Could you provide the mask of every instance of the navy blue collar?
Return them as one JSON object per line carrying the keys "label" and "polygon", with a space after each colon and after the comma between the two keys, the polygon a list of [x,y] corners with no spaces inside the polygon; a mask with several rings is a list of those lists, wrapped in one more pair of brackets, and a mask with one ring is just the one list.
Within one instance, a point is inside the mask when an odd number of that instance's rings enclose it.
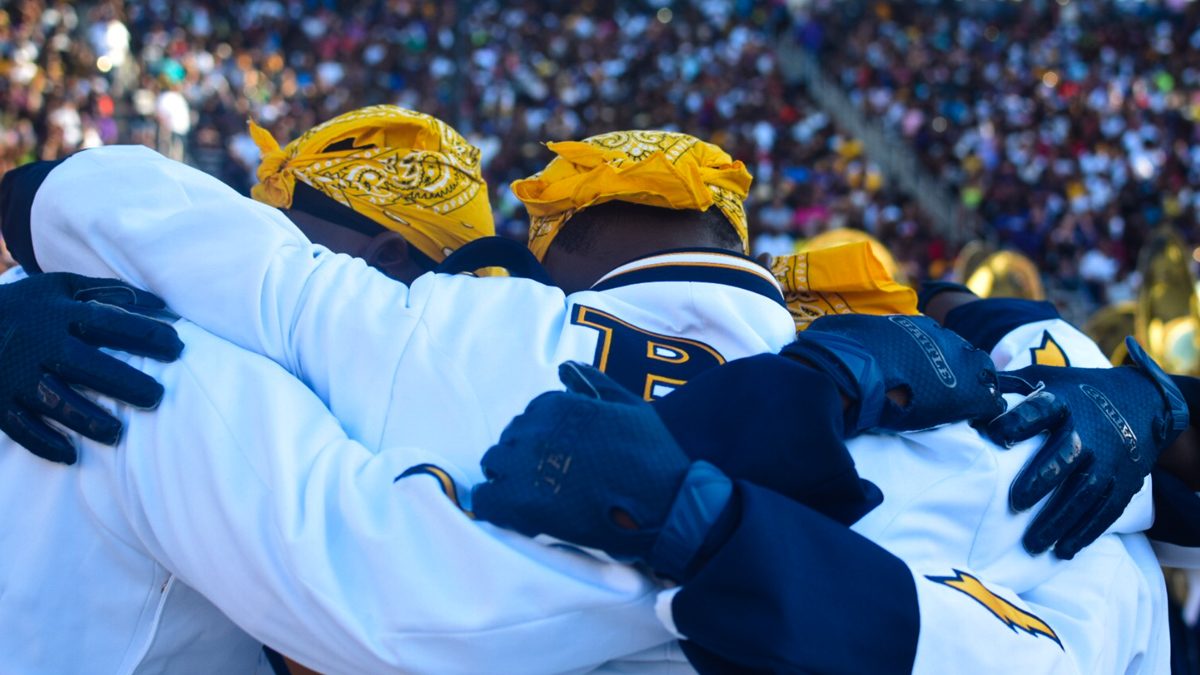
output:
{"label": "navy blue collar", "polygon": [[786,308],[782,291],[773,274],[758,262],[747,256],[722,249],[678,249],[656,253],[638,258],[619,267],[602,277],[590,290],[605,291],[628,285],[651,282],[694,282],[713,283],[740,288],[763,296]]}

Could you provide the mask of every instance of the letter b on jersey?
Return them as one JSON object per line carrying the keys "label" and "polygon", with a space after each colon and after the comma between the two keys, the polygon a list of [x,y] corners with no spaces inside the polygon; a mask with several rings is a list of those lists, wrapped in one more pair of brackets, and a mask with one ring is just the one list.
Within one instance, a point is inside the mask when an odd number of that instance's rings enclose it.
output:
{"label": "letter b on jersey", "polygon": [[623,386],[649,400],[661,398],[699,374],[724,362],[724,358],[713,348],[698,341],[658,334],[643,330],[602,311],[581,305],[574,308],[573,324],[595,329],[599,334],[593,365]]}

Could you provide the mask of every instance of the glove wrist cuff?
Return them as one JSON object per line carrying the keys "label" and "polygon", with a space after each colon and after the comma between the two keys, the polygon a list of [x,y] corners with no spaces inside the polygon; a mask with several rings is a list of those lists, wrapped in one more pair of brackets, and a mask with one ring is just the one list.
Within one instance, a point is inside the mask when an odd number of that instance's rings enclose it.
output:
{"label": "glove wrist cuff", "polygon": [[1125,342],[1130,358],[1155,386],[1162,396],[1164,404],[1162,415],[1155,425],[1154,432],[1159,450],[1174,441],[1189,425],[1189,410],[1187,401],[1174,381],[1157,363],[1146,354],[1132,337],[1127,337]]}
{"label": "glove wrist cuff", "polygon": [[648,562],[659,575],[681,581],[686,578],[689,566],[705,544],[708,535],[726,507],[732,495],[733,485],[729,478],[713,465],[702,460],[692,464],[677,494],[671,509],[651,550]]}
{"label": "glove wrist cuff", "polygon": [[1183,397],[1189,411],[1193,408],[1200,410],[1200,379],[1193,377],[1182,375],[1169,375],[1170,379],[1180,391]]}

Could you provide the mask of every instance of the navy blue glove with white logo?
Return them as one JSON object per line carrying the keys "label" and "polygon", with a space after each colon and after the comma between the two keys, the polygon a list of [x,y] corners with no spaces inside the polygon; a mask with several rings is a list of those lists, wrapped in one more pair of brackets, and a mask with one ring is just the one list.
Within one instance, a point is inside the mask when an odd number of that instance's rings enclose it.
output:
{"label": "navy blue glove with white logo", "polygon": [[64,273],[36,275],[14,283],[0,286],[0,430],[38,456],[58,463],[73,464],[78,457],[70,439],[45,421],[49,419],[100,443],[114,444],[119,437],[122,425],[111,413],[76,391],[79,386],[140,408],[154,408],[163,396],[163,388],[152,377],[101,351],[102,347],[171,362],[178,357],[183,346],[172,326],[157,317],[169,316],[161,299],[112,279],[95,279]]}
{"label": "navy blue glove with white logo", "polygon": [[1022,543],[1029,552],[1039,554],[1053,547],[1057,558],[1069,559],[1100,536],[1119,518],[1154,466],[1159,453],[1188,426],[1188,408],[1177,386],[1132,338],[1125,339],[1133,365],[1107,369],[1068,368],[1036,365],[1001,375],[1002,391],[1033,395],[990,423],[987,434],[998,444],[1007,446],[1048,431],[1050,436],[1010,487],[1010,504],[1016,511],[1027,511],[1052,492],[1056,493],[1029,526]]}
{"label": "navy blue glove with white logo", "polygon": [[[896,315],[882,316],[843,314],[819,317],[780,353],[806,363],[830,376],[843,394],[855,402],[845,414],[846,436],[871,429],[891,431],[916,431],[956,421],[990,420],[1004,412],[1005,404],[1000,394],[995,367],[988,355],[927,317]],[[906,391],[908,403],[904,408],[888,399],[885,393],[898,388]]]}
{"label": "navy blue glove with white logo", "polygon": [[532,536],[543,534],[604,552],[618,559],[645,561],[662,574],[681,579],[732,494],[732,482],[711,465],[689,460],[648,403],[631,393],[592,367],[570,362],[560,367],[560,376],[569,391],[543,393],[515,418],[480,462],[487,480],[473,489],[472,508],[475,517]]}

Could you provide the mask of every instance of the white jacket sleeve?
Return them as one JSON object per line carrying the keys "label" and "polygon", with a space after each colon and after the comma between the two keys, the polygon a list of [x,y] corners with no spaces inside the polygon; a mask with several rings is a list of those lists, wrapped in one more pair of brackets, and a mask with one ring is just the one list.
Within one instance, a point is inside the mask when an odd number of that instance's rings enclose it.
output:
{"label": "white jacket sleeve", "polygon": [[318,670],[335,673],[430,672],[572,672],[670,641],[654,616],[654,585],[630,568],[556,550],[465,517],[429,476],[396,477],[414,463],[438,461],[437,453],[398,448],[374,454],[347,438],[335,419],[309,390],[274,364],[222,342],[185,323],[179,327],[188,349],[177,364],[132,361],[163,381],[168,395],[155,413],[123,409],[128,427],[119,452],[124,454],[122,495],[137,533],[157,560],[209,599],[252,636]]}
{"label": "white jacket sleeve", "polygon": [[1123,673],[1135,663],[1165,665],[1169,659],[1169,647],[1160,621],[1165,605],[1162,582],[1147,541],[1138,535],[1106,535],[1059,572],[1020,594],[988,578],[1007,575],[1003,572],[950,568],[925,561],[910,563],[918,592],[921,626],[913,673],[975,672],[980,673]]}
{"label": "white jacket sleeve", "polygon": [[[275,361],[306,382],[339,415],[353,436],[369,443],[378,442],[389,401],[382,395],[364,407],[360,391],[391,391],[395,366],[417,325],[425,299],[354,258],[311,244],[279,210],[246,198],[214,178],[140,146],[95,148],[70,157],[52,170],[37,189],[29,214],[30,236],[38,265],[45,271],[68,271],[91,276],[119,278],[160,295],[175,311],[222,338]],[[371,354],[370,367],[363,367],[362,354]]]}

